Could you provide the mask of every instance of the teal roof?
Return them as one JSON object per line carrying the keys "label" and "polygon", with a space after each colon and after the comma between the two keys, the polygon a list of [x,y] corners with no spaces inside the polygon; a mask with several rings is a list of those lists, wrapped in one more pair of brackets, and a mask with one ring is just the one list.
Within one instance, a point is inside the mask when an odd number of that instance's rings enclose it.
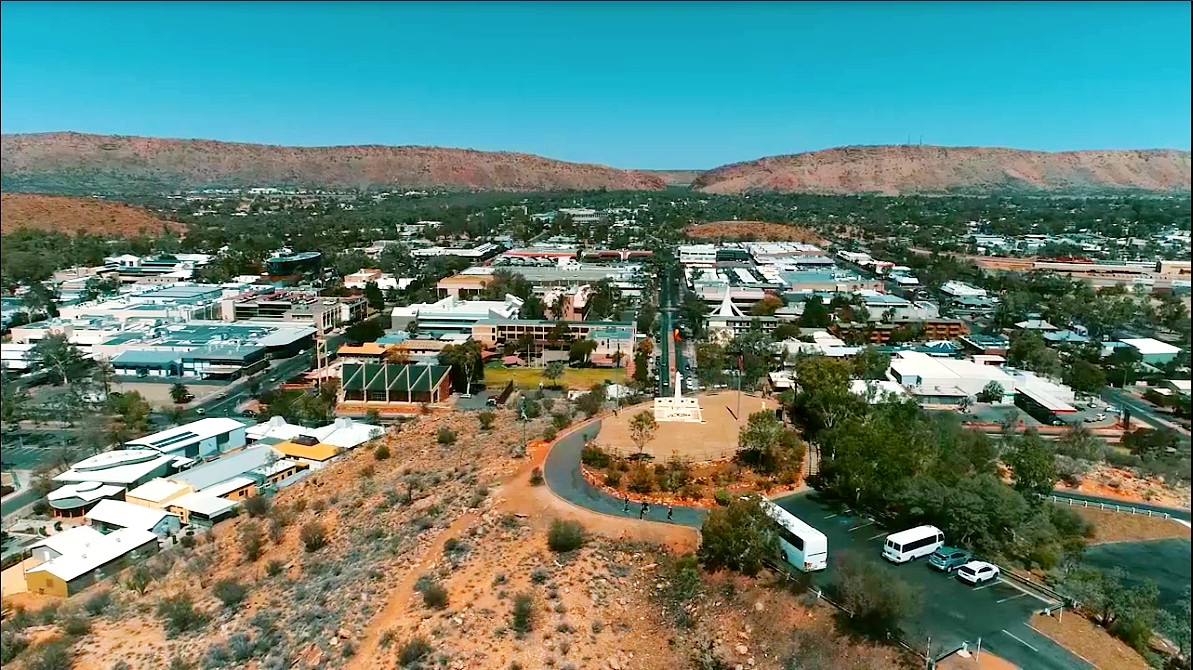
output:
{"label": "teal roof", "polygon": [[150,366],[163,367],[172,364],[180,364],[183,354],[179,352],[150,350],[128,350],[117,355],[111,361],[113,365],[128,366]]}

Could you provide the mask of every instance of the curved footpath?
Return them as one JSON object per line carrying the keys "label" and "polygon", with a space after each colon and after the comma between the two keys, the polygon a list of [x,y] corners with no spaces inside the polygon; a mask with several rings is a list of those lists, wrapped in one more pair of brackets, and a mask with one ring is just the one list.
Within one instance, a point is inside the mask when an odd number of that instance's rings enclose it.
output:
{"label": "curved footpath", "polygon": [[[557,439],[550,448],[543,467],[543,475],[549,489],[557,496],[569,502],[593,512],[634,520],[638,519],[640,504],[631,500],[629,511],[624,511],[624,501],[592,486],[582,475],[580,465],[581,454],[584,444],[598,435],[601,428],[601,421],[597,419],[583,424]],[[673,518],[669,523],[699,528],[702,524],[705,514],[704,510],[675,505]],[[665,506],[651,505],[645,520],[667,523]]]}

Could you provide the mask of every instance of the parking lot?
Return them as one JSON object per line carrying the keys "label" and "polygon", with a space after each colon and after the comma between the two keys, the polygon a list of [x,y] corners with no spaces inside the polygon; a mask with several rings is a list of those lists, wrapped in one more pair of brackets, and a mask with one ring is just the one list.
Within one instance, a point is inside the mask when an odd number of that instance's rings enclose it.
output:
{"label": "parking lot", "polygon": [[827,535],[829,548],[829,569],[812,575],[814,584],[821,588],[830,587],[834,576],[834,557],[850,550],[872,558],[893,575],[897,575],[921,590],[923,598],[922,614],[910,627],[904,641],[923,653],[927,651],[930,637],[932,656],[938,658],[968,643],[972,650],[981,638],[983,647],[1024,668],[1056,669],[1085,668],[1089,666],[1029,626],[1028,622],[1033,613],[1056,603],[1027,590],[1005,577],[984,585],[972,587],[928,567],[925,558],[896,566],[881,558],[881,546],[886,535],[899,529],[885,529],[864,516],[831,508],[804,494],[777,500],[777,504]]}

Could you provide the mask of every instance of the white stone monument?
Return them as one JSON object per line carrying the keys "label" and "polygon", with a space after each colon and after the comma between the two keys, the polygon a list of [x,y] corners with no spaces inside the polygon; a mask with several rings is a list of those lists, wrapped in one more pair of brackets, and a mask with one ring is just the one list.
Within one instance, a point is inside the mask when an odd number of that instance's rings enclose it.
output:
{"label": "white stone monument", "polygon": [[656,422],[680,422],[703,423],[702,412],[697,398],[682,397],[681,374],[677,370],[675,381],[675,388],[673,397],[656,397],[653,410]]}

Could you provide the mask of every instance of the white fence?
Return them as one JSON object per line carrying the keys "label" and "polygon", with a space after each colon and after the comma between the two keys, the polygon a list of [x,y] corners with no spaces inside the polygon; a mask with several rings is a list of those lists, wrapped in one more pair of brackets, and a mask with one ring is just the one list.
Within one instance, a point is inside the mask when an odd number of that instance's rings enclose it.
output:
{"label": "white fence", "polygon": [[1086,501],[1052,495],[1047,495],[1042,498],[1055,503],[1101,510],[1168,519],[1172,518],[1169,513],[1123,505],[1119,505],[1111,503]]}

